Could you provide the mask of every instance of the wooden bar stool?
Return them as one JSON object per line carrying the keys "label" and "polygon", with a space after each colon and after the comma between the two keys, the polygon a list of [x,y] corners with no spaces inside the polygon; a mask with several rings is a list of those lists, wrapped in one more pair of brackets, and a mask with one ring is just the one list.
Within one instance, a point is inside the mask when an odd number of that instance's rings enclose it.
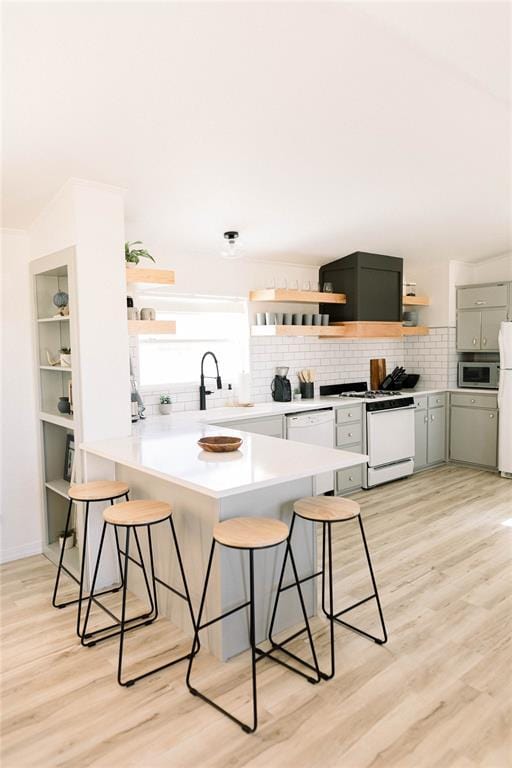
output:
{"label": "wooden bar stool", "polygon": [[[290,531],[290,542],[292,537],[294,524],[297,516],[315,523],[323,523],[322,570],[300,579],[300,583],[322,576],[322,610],[330,623],[330,637],[331,669],[330,673],[320,673],[326,681],[335,675],[334,624],[339,624],[379,644],[387,643],[387,634],[376,582],[360,513],[360,505],[352,499],[322,496],[304,498],[295,502]],[[333,603],[333,570],[331,526],[335,523],[356,520],[358,521],[365,552],[373,589],[373,594],[335,613]],[[372,599],[376,600],[383,636],[379,638],[341,619],[339,617]],[[282,647],[306,630],[304,629],[277,644],[273,639],[272,635],[279,599],[282,592],[296,586],[297,580],[294,569],[295,582],[283,587],[284,577],[288,551],[283,562],[268,636],[274,649],[278,649],[295,659],[308,664]],[[329,607],[326,609],[326,538],[328,550]],[[291,543],[288,550],[291,554]]]}
{"label": "wooden bar stool", "polygon": [[[293,555],[289,544],[288,527],[285,523],[275,519],[252,517],[241,517],[224,521],[215,525],[199,612],[195,629],[195,636],[186,677],[187,686],[192,694],[199,697],[240,726],[245,733],[252,733],[256,730],[258,722],[256,675],[256,663],[263,658],[269,658],[306,678],[310,683],[317,683],[321,679],[306,610]],[[275,649],[265,651],[257,647],[255,638],[254,573],[254,551],[278,546],[286,541],[286,553],[285,557],[289,556],[296,581],[296,585],[314,662],[316,666],[316,678],[306,675],[279,659],[271,656]],[[251,653],[252,677],[252,696],[253,720],[252,725],[248,725],[210,699],[191,685],[191,673],[194,657],[199,649],[199,632],[203,629],[249,606],[249,638]],[[249,600],[217,617],[201,623],[216,544],[226,547],[249,552]]]}
{"label": "wooden bar stool", "polygon": [[[195,652],[195,642],[191,652],[123,682],[123,657],[125,633],[153,623],[158,617],[157,583],[166,588],[187,602],[193,627],[195,632],[195,620],[187,582],[172,516],[172,506],[166,502],[149,500],[125,501],[105,509],[103,513],[104,520],[85,618],[81,642],[84,647],[91,647],[110,638],[119,636],[119,649],[117,679],[119,685],[129,687],[139,680],[189,658]],[[107,526],[108,524],[114,527],[118,557],[124,556],[121,615],[120,619],[111,613],[115,623],[89,633],[87,631],[92,603],[95,602],[95,588]],[[170,528],[184,589],[184,594],[156,576],[151,531],[151,526],[168,521]],[[127,619],[126,614],[128,567],[130,562],[141,567],[150,606],[149,611],[141,615]],[[149,556],[151,578],[148,577],[138,534],[138,528],[146,528]],[[139,561],[130,555],[130,539],[132,532],[137,546]],[[125,550],[121,549],[118,533],[119,527],[125,530]]]}
{"label": "wooden bar stool", "polygon": [[[100,480],[82,484],[71,485],[68,491],[69,502],[64,534],[63,544],[60,551],[59,561],[52,599],[52,606],[60,609],[72,604],[78,604],[76,632],[81,638],[81,606],[84,599],[83,595],[89,519],[89,505],[93,502],[109,501],[112,506],[117,498],[125,497],[128,501],[129,488],[125,483],[118,481]],[[63,564],[64,548],[69,528],[73,502],[85,502],[85,512],[83,542],[81,558],[80,576],[78,580]],[[79,585],[79,598],[59,603],[57,601],[57,597],[60,578],[62,570]],[[100,593],[95,597],[119,591],[122,585],[113,588]],[[99,606],[104,608],[100,602],[96,601]]]}

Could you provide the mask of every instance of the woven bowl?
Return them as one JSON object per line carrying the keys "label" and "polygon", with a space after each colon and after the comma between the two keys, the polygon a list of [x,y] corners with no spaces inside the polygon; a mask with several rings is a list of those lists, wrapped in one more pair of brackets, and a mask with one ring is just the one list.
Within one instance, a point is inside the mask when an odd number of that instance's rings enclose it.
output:
{"label": "woven bowl", "polygon": [[235,451],[239,449],[243,441],[242,438],[226,436],[210,436],[201,438],[198,442],[198,445],[205,451],[222,453]]}

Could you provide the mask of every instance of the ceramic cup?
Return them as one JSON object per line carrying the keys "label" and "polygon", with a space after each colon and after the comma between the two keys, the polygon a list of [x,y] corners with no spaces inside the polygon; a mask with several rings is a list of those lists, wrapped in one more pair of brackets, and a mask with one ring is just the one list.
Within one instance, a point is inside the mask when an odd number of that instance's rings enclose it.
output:
{"label": "ceramic cup", "polygon": [[304,314],[303,319],[303,325],[310,326],[312,325],[313,317],[313,315],[311,314]]}
{"label": "ceramic cup", "polygon": [[322,323],[322,315],[320,314],[313,314],[312,319],[313,317],[313,325],[316,326],[320,326]]}
{"label": "ceramic cup", "polygon": [[275,312],[275,317],[276,325],[283,325],[284,315],[285,314],[281,313],[277,312],[276,314]]}
{"label": "ceramic cup", "polygon": [[324,326],[328,326],[329,324],[329,315],[327,314],[323,314],[321,315],[322,321],[322,325]]}
{"label": "ceramic cup", "polygon": [[141,320],[150,321],[154,321],[156,317],[155,309],[151,308],[141,308],[140,313],[140,318]]}
{"label": "ceramic cup", "polygon": [[283,317],[283,324],[286,325],[292,325],[293,323],[293,314],[291,313],[285,313]]}
{"label": "ceramic cup", "polygon": [[256,325],[265,325],[266,323],[265,317],[265,313],[260,312],[255,314],[255,319]]}
{"label": "ceramic cup", "polygon": [[275,325],[276,323],[276,317],[275,313],[270,312],[266,312],[265,315],[266,325]]}
{"label": "ceramic cup", "polygon": [[292,324],[295,325],[302,325],[303,318],[303,314],[294,313],[292,317]]}

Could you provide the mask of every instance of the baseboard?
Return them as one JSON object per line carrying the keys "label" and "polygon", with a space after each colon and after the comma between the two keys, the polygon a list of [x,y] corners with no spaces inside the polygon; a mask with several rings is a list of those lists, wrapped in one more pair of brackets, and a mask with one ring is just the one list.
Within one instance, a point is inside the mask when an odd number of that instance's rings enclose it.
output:
{"label": "baseboard", "polygon": [[42,554],[43,550],[43,545],[42,541],[37,541],[29,543],[16,547],[11,547],[0,550],[0,564],[2,564],[24,558],[38,554]]}

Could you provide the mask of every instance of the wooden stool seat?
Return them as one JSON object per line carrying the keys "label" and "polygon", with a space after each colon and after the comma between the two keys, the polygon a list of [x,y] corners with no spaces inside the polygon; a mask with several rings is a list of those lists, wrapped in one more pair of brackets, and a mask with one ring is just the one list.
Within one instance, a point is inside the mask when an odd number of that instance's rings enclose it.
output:
{"label": "wooden stool seat", "polygon": [[324,496],[318,496],[303,498],[294,503],[294,510],[299,517],[312,521],[319,522],[332,522],[349,520],[358,517],[360,513],[360,505],[355,501],[347,498]]}
{"label": "wooden stool seat", "polygon": [[134,500],[126,502],[122,502],[107,508],[103,511],[103,517],[106,522],[114,525],[127,526],[135,526],[148,525],[165,520],[171,516],[172,512],[172,508],[170,504],[166,502],[150,500]]}
{"label": "wooden stool seat", "polygon": [[125,483],[119,481],[99,480],[82,484],[70,485],[68,492],[69,498],[78,501],[97,501],[114,499],[129,493],[129,486]]}
{"label": "wooden stool seat", "polygon": [[288,536],[288,527],[285,523],[275,519],[256,517],[240,517],[231,519],[215,524],[213,531],[213,537],[218,543],[229,547],[243,549],[255,549],[275,546],[286,540]]}

